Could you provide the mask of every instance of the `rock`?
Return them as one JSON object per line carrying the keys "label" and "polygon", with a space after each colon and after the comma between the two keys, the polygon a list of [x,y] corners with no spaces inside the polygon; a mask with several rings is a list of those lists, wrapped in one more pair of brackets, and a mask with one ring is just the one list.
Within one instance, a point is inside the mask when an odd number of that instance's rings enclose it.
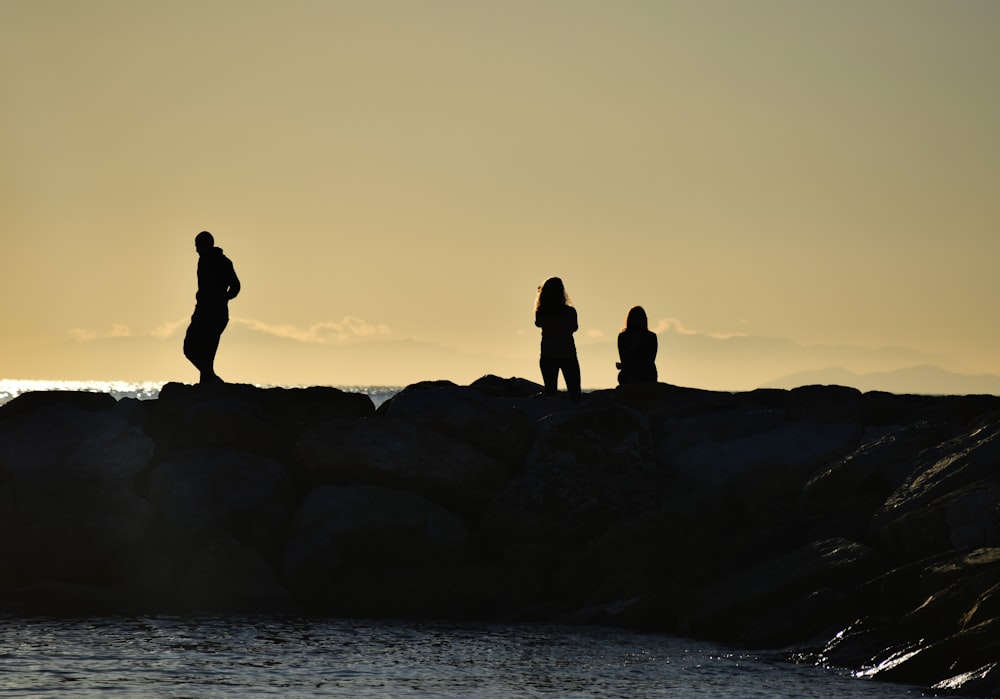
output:
{"label": "rock", "polygon": [[542,385],[532,381],[517,377],[513,377],[505,379],[492,375],[487,375],[473,382],[470,387],[480,392],[494,397],[513,398],[526,398],[540,395],[544,389]]}
{"label": "rock", "polygon": [[326,422],[302,435],[295,447],[295,455],[314,483],[367,484],[412,491],[461,512],[470,513],[482,507],[508,480],[507,471],[500,462],[466,444],[415,423],[380,418],[356,420],[343,419]]}
{"label": "rock", "polygon": [[542,596],[541,583],[530,569],[493,562],[466,564],[447,563],[434,565],[378,566],[355,566],[345,570],[336,582],[335,591],[327,595],[321,608],[326,612],[343,616],[451,619],[540,618],[533,613],[533,605]]}
{"label": "rock", "polygon": [[[866,600],[866,607],[858,613],[876,613],[881,616],[898,620],[921,605],[934,591],[949,586],[968,574],[970,564],[963,559],[970,555],[973,561],[979,557],[965,552],[957,555],[952,551],[915,562],[898,565],[865,583],[861,592]],[[948,571],[964,571],[960,573],[949,574]]]}
{"label": "rock", "polygon": [[[552,576],[553,597],[574,610],[567,618],[598,620],[641,628],[673,628],[677,622],[679,601],[705,582],[704,570],[690,564],[693,550],[705,543],[690,528],[690,523],[657,511],[646,511],[638,516],[620,522],[588,543],[585,549],[572,555]],[[677,561],[686,561],[686,566],[676,566]]]}
{"label": "rock", "polygon": [[866,421],[862,393],[855,388],[839,386],[821,386],[813,385],[796,388],[788,392],[790,416],[797,421],[833,424],[862,423]]}
{"label": "rock", "polygon": [[133,485],[152,459],[154,443],[139,430],[111,411],[92,411],[61,402],[18,414],[0,422],[0,552],[10,568],[7,575],[19,582],[47,579],[90,584],[107,582],[107,562],[145,535],[151,516],[151,506],[133,490]]}
{"label": "rock", "polygon": [[176,452],[154,467],[149,478],[149,496],[157,510],[158,529],[175,552],[179,554],[209,539],[227,535],[261,554],[273,554],[281,544],[293,509],[293,490],[290,476],[280,463],[268,457],[225,448],[202,448]]}
{"label": "rock", "polygon": [[330,605],[323,597],[331,594],[340,576],[352,566],[388,566],[438,564],[454,560],[463,555],[468,539],[466,527],[458,517],[417,495],[398,490],[368,485],[322,485],[310,491],[295,514],[288,542],[283,551],[281,565],[282,574],[288,585],[300,598],[323,605]]}
{"label": "rock", "polygon": [[687,416],[725,411],[738,403],[738,398],[731,393],[711,391],[689,388],[659,382],[651,384],[635,384],[615,387],[615,389],[587,393],[589,399],[599,399],[633,409],[653,418],[682,418]]}
{"label": "rock", "polygon": [[494,500],[487,513],[487,526],[492,538],[506,546],[526,547],[568,546],[575,549],[618,522],[659,506],[663,499],[664,475],[657,465],[648,426],[640,414],[623,406],[594,404],[574,412],[551,415],[542,421],[537,439],[526,461],[524,473],[501,495]]}
{"label": "rock", "polygon": [[803,487],[799,501],[802,512],[809,522],[814,537],[845,536],[861,541],[868,532],[872,519],[890,494],[903,483],[915,466],[917,456],[922,451],[940,441],[944,436],[932,425],[918,423],[879,431],[854,451],[822,470]]}
{"label": "rock", "polygon": [[374,416],[375,407],[371,398],[366,394],[350,392],[326,386],[313,386],[298,388],[273,388],[264,390],[262,398],[270,414],[295,434],[301,434],[305,430],[329,420],[343,418],[362,418]]}
{"label": "rock", "polygon": [[87,391],[71,391],[55,390],[53,391],[31,391],[20,394],[0,407],[0,420],[5,420],[13,417],[32,413],[42,408],[48,408],[56,406],[72,407],[80,410],[96,412],[111,410],[117,404],[111,394]]}
{"label": "rock", "polygon": [[799,500],[802,489],[823,467],[856,447],[864,431],[862,426],[853,424],[820,424],[789,422],[764,432],[722,441],[706,440],[674,455],[668,465],[675,493],[683,493],[700,511],[700,520],[726,526],[730,531],[723,558],[733,557],[732,562],[739,565],[750,565],[761,556],[770,557],[792,549],[805,543],[799,509]]}
{"label": "rock", "polygon": [[1000,423],[976,429],[921,454],[905,482],[891,494],[873,520],[872,531],[890,552],[907,560],[917,560],[932,554],[953,549],[1000,545],[1000,486],[996,477],[996,465],[1000,459]]}
{"label": "rock", "polygon": [[688,634],[848,667],[856,673],[970,695],[997,696],[1000,626],[1000,398],[992,396],[897,396],[833,387],[722,393],[658,384],[591,391],[580,402],[542,395],[538,383],[487,376],[467,387],[439,381],[414,384],[375,410],[370,397],[329,388],[267,389],[241,385],[198,387],[167,383],[157,400],[139,401],[73,392],[25,395],[0,410],[0,609],[12,613],[282,613],[506,619],[611,624],[652,631]]}
{"label": "rock", "polygon": [[878,660],[870,668],[863,672],[863,676],[909,684],[928,686],[955,681],[954,677],[969,674],[979,674],[992,668],[1000,657],[1000,619],[992,619],[943,639],[930,642],[918,640],[901,652],[896,652]]}
{"label": "rock", "polygon": [[953,556],[941,556],[888,572],[866,584],[862,596],[877,592],[876,598],[868,600],[861,609],[872,621],[838,634],[824,653],[836,665],[859,668],[865,676],[927,686],[962,688],[962,695],[979,696],[971,692],[977,680],[982,685],[990,674],[986,666],[996,654],[1000,637],[995,636],[1000,618],[1000,549],[990,548]]}
{"label": "rock", "polygon": [[163,387],[153,413],[151,431],[165,450],[199,447],[227,447],[282,458],[300,434],[318,424],[329,419],[367,417],[374,415],[374,405],[367,395],[347,392],[328,387],[262,389],[251,385],[231,384],[192,386],[170,383]]}
{"label": "rock", "polygon": [[246,452],[279,457],[285,442],[285,434],[258,403],[233,397],[222,397],[217,399],[196,402],[189,406],[178,421],[174,448],[188,448],[221,447],[237,449]]}
{"label": "rock", "polygon": [[723,441],[707,440],[674,456],[670,465],[676,476],[697,488],[745,492],[745,488],[764,491],[771,494],[799,490],[809,481],[819,467],[841,457],[856,446],[864,430],[857,424],[787,423],[768,431]]}
{"label": "rock", "polygon": [[449,560],[463,554],[468,536],[465,526],[457,516],[419,496],[404,491],[368,485],[341,486],[326,485],[318,487],[309,493],[297,511],[292,526],[292,537],[318,535],[334,547],[339,556],[350,562],[375,563],[400,563]]}
{"label": "rock", "polygon": [[257,552],[247,547],[232,537],[220,537],[209,541],[197,552],[180,585],[177,596],[176,605],[179,610],[189,613],[274,613],[291,611],[290,596],[280,583],[267,561]]}
{"label": "rock", "polygon": [[690,610],[688,621],[691,631],[700,636],[738,642],[755,647],[781,647],[797,641],[805,641],[826,630],[840,628],[850,622],[852,605],[840,602],[845,597],[850,597],[860,585],[887,569],[887,564],[875,551],[854,542],[833,539],[809,544],[795,551],[709,585],[703,591],[699,603]]}
{"label": "rock", "polygon": [[657,457],[665,463],[671,463],[675,456],[707,443],[721,443],[762,433],[781,427],[788,421],[787,413],[781,409],[763,407],[751,404],[729,406],[705,413],[698,413],[677,418],[668,419],[658,423],[655,428]]}
{"label": "rock", "polygon": [[533,440],[534,425],[525,414],[518,410],[514,402],[504,397],[496,397],[471,387],[460,387],[450,382],[438,381],[408,386],[394,397],[387,412],[388,417],[427,426],[445,435],[464,442],[510,467],[518,469]]}
{"label": "rock", "polygon": [[931,686],[931,690],[972,697],[993,697],[1000,696],[1000,662],[991,661],[981,667],[971,671],[963,672],[940,681]]}

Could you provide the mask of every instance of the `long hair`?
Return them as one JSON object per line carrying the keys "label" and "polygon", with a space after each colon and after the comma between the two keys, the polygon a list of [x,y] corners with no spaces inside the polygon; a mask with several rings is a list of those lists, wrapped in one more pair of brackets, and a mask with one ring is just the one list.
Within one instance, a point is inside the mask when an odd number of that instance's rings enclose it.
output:
{"label": "long hair", "polygon": [[621,331],[628,331],[634,333],[648,330],[648,319],[645,310],[640,306],[634,306],[628,311],[625,324]]}
{"label": "long hair", "polygon": [[571,305],[570,299],[566,293],[564,285],[562,281],[559,277],[551,277],[544,282],[542,286],[539,287],[535,305],[535,311],[550,312],[564,306]]}

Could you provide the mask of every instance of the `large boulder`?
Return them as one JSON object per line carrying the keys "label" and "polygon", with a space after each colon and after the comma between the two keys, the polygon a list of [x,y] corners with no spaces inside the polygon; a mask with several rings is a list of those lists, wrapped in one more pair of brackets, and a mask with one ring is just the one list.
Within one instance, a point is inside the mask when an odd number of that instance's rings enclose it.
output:
{"label": "large boulder", "polygon": [[283,432],[261,403],[259,390],[252,387],[226,384],[203,386],[193,386],[171,383],[164,386],[152,412],[149,429],[156,439],[161,452],[168,453],[175,450],[205,447],[225,447],[274,456],[280,454],[285,440]]}
{"label": "large boulder", "polygon": [[475,513],[508,481],[507,471],[500,461],[462,442],[414,422],[377,418],[356,420],[342,419],[326,422],[305,433],[295,445],[295,455],[313,483],[367,484],[412,491],[439,503],[465,513]]}
{"label": "large boulder", "polygon": [[259,553],[232,537],[221,536],[209,540],[198,548],[179,586],[174,604],[178,610],[189,613],[270,613],[291,611],[292,607],[290,596],[268,561]]}
{"label": "large boulder", "polygon": [[860,605],[855,596],[858,588],[887,569],[887,564],[877,552],[860,544],[839,538],[811,543],[783,556],[762,563],[705,587],[697,604],[689,610],[687,623],[694,634],[759,647],[782,647],[791,643],[805,641],[825,631],[841,629],[856,617]]}
{"label": "large boulder", "polygon": [[524,473],[493,501],[487,513],[486,526],[495,544],[510,551],[518,549],[538,550],[545,558],[548,546],[578,548],[616,523],[657,507],[662,503],[666,477],[657,465],[648,424],[640,413],[624,406],[599,402],[573,411],[554,414],[541,421],[538,436],[526,460]]}
{"label": "large boulder", "polygon": [[866,422],[867,418],[862,393],[853,387],[830,385],[812,385],[795,388],[787,392],[788,402],[788,412],[792,419],[808,422],[841,424]]}
{"label": "large boulder", "polygon": [[698,548],[706,543],[692,528],[691,521],[663,512],[647,511],[636,517],[626,519],[596,537],[581,551],[572,555],[552,576],[553,596],[560,605],[572,609],[571,617],[586,621],[661,630],[675,628],[679,609],[686,599],[704,583],[704,569],[696,563],[700,558]]}
{"label": "large boulder", "polygon": [[491,396],[509,398],[527,398],[541,395],[543,391],[543,386],[530,380],[518,377],[502,378],[491,374],[484,376],[470,384],[471,388]]}
{"label": "large boulder", "polygon": [[113,410],[116,403],[114,397],[107,393],[88,391],[54,390],[52,391],[28,391],[17,396],[0,406],[0,420],[8,419],[16,416],[30,414],[41,408],[50,408],[54,406],[72,407],[80,410],[97,412]]}
{"label": "large boulder", "polygon": [[331,387],[285,388],[260,388],[245,384],[191,385],[168,383],[163,388],[152,412],[150,431],[156,438],[161,451],[198,447],[227,447],[282,458],[300,433],[326,420],[338,418],[358,418],[374,415],[374,405],[367,395],[342,391]]}
{"label": "large boulder", "polygon": [[519,466],[532,441],[534,426],[511,398],[497,397],[471,387],[461,387],[446,381],[413,384],[393,397],[387,413],[388,417],[425,425],[453,438],[467,443],[482,452],[514,468]]}
{"label": "large boulder", "polygon": [[296,512],[281,558],[282,574],[289,587],[302,599],[323,606],[334,604],[336,586],[344,573],[352,567],[392,568],[401,566],[418,568],[427,564],[438,565],[459,559],[465,552],[468,536],[467,528],[458,517],[439,506],[413,493],[371,485],[322,485],[312,490],[305,498]]}
{"label": "large boulder", "polygon": [[918,453],[940,441],[941,433],[934,425],[918,424],[890,427],[866,436],[863,444],[846,456],[821,469],[803,488],[799,499],[802,512],[814,537],[844,536],[862,541],[868,533],[873,516],[883,505],[889,495],[905,481],[915,467]]}
{"label": "large boulder", "polygon": [[980,691],[998,679],[989,664],[998,656],[998,621],[1000,617],[1000,548],[986,548],[969,552],[941,554],[920,562],[900,566],[874,578],[860,587],[859,594],[864,603],[856,621],[834,635],[822,654],[826,661],[836,666],[859,668],[863,676],[953,690],[969,696],[995,696]]}
{"label": "large boulder", "polygon": [[275,553],[280,546],[293,509],[294,492],[289,474],[280,463],[268,457],[227,448],[201,448],[178,451],[154,467],[150,473],[148,486],[150,499],[156,506],[158,529],[169,547],[179,556],[193,550],[205,540],[225,536],[231,537],[255,551],[268,555]]}
{"label": "large boulder", "polygon": [[679,489],[693,494],[712,517],[754,522],[772,518],[775,512],[797,511],[799,494],[804,485],[824,466],[840,458],[857,446],[865,430],[859,424],[825,424],[789,422],[763,432],[721,441],[707,439],[673,455],[669,465]]}
{"label": "large boulder", "polygon": [[666,463],[672,462],[674,456],[705,443],[717,444],[766,432],[780,427],[788,421],[787,413],[781,408],[762,407],[754,404],[733,404],[714,410],[679,416],[670,416],[655,423],[656,452],[659,459]]}
{"label": "large boulder", "polygon": [[[937,685],[941,688],[962,688],[966,694],[976,685],[963,686],[971,679],[976,678],[981,680],[993,672],[1000,656],[1000,618],[994,618],[939,640],[917,639],[904,648],[875,658],[873,665],[860,672],[860,676],[923,686]],[[993,684],[998,679],[993,673]],[[996,696],[992,695],[971,695],[976,696]]]}
{"label": "large boulder", "polygon": [[73,404],[55,403],[17,414],[0,422],[0,554],[7,562],[5,576],[10,583],[55,579],[88,583],[108,581],[110,562],[146,534],[152,513],[149,504],[132,489],[153,458],[154,442],[118,414],[110,411],[83,409]]}
{"label": "large boulder", "polygon": [[957,549],[1000,545],[1000,485],[996,477],[1000,461],[1000,423],[991,423],[923,452],[902,485],[892,492],[874,518],[871,529],[882,545],[893,554],[907,560],[917,560],[936,553]]}

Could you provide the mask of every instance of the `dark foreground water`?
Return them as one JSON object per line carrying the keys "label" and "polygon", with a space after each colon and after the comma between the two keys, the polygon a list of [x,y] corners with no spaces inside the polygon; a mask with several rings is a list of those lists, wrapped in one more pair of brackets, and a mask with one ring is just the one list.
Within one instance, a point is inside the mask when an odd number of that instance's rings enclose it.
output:
{"label": "dark foreground water", "polygon": [[718,646],[665,635],[645,635],[591,627],[463,624],[276,618],[204,619],[146,617],[142,618],[40,619],[0,618],[0,697],[459,697],[472,699],[526,697],[593,698],[701,697],[714,699],[779,698],[843,699],[921,697],[919,690],[851,677],[848,673],[775,661]]}

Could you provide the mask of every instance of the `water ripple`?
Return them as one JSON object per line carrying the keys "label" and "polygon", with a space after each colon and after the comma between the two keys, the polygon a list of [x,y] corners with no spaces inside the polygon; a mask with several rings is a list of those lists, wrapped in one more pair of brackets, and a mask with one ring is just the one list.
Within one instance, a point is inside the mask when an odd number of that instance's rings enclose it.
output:
{"label": "water ripple", "polygon": [[103,619],[0,619],[0,697],[123,697],[363,697],[506,699],[513,697],[557,697],[569,699],[678,697],[723,699],[774,698],[818,699],[893,698],[922,696],[917,690],[856,678],[814,667],[772,662],[742,652],[671,636],[635,634],[602,628],[525,625],[460,624],[276,618],[268,617],[243,619],[148,617]]}

